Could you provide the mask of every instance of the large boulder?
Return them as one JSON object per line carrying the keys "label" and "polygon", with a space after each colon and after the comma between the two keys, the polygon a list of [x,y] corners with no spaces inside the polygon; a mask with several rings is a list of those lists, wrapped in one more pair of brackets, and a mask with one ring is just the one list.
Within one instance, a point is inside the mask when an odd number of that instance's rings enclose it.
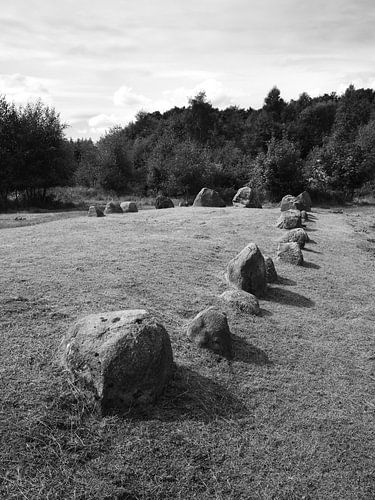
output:
{"label": "large boulder", "polygon": [[242,290],[235,289],[231,289],[226,291],[220,295],[220,299],[228,304],[232,307],[242,312],[249,314],[255,315],[259,315],[260,311],[258,299],[252,294],[249,293]]}
{"label": "large boulder", "polygon": [[236,256],[228,263],[226,274],[227,281],[238,288],[247,292],[253,294],[257,297],[261,297],[265,292],[267,286],[265,264],[263,256],[256,244],[250,243]]}
{"label": "large boulder", "polygon": [[138,212],[137,204],[133,201],[123,201],[125,202],[121,202],[120,206],[122,210],[123,213],[136,212]]}
{"label": "large boulder", "polygon": [[159,195],[156,197],[155,204],[155,208],[157,209],[161,209],[174,208],[174,204],[172,200],[169,198],[163,195]]}
{"label": "large boulder", "polygon": [[108,214],[123,213],[119,202],[116,202],[112,201],[107,203],[104,212],[104,214]]}
{"label": "large boulder", "polygon": [[300,204],[301,206],[300,210],[303,210],[309,212],[311,211],[312,203],[311,197],[307,191],[304,191],[297,196],[296,199]]}
{"label": "large boulder", "polygon": [[303,255],[299,245],[295,242],[288,243],[279,243],[277,251],[277,259],[281,261],[296,265],[303,265]]}
{"label": "large boulder", "polygon": [[283,212],[289,210],[300,210],[302,209],[302,205],[299,200],[295,197],[291,195],[287,195],[282,198],[280,205],[280,209],[282,213]]}
{"label": "large boulder", "polygon": [[254,189],[247,186],[244,186],[238,190],[232,201],[233,205],[237,207],[252,208],[262,208],[257,192]]}
{"label": "large boulder", "polygon": [[210,349],[217,354],[227,357],[231,357],[231,335],[228,324],[226,314],[215,307],[209,307],[198,314],[189,324],[187,330],[188,337],[199,347]]}
{"label": "large boulder", "polygon": [[105,216],[102,210],[99,208],[95,206],[90,206],[88,212],[88,216],[91,217],[103,217]]}
{"label": "large boulder", "polygon": [[298,210],[288,210],[283,212],[282,212],[276,224],[278,228],[283,229],[293,229],[297,227],[302,227],[301,212]]}
{"label": "large boulder", "polygon": [[269,257],[265,257],[265,259],[266,279],[267,283],[277,283],[278,281],[278,276],[272,258],[268,256]]}
{"label": "large boulder", "polygon": [[309,242],[309,238],[307,232],[302,228],[296,228],[288,231],[282,236],[277,240],[281,243],[294,242],[298,243],[301,249],[304,248],[305,244]]}
{"label": "large boulder", "polygon": [[170,341],[168,334],[163,326],[144,310],[123,310],[90,315],[76,322],[63,340],[63,363],[72,376],[74,380],[92,391],[100,402],[102,410],[123,409],[136,404],[143,404],[152,403],[162,392],[173,372],[173,359]]}
{"label": "large boulder", "polygon": [[207,188],[202,188],[200,192],[197,195],[193,203],[193,207],[226,207],[225,203],[220,196],[217,191]]}

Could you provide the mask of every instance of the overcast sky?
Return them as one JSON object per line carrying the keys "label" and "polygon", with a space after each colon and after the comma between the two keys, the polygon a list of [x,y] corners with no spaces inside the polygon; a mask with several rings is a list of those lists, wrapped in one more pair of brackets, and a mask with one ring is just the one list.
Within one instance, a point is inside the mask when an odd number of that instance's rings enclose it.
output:
{"label": "overcast sky", "polygon": [[96,139],[114,124],[127,124],[139,110],[151,111],[186,105],[189,97],[204,89],[213,105],[222,108],[232,105],[259,108],[270,88],[277,84],[284,99],[296,98],[304,90],[313,96],[326,92],[336,91],[340,93],[352,82],[357,87],[375,87],[375,0],[99,0],[13,0],[2,3],[0,17],[0,93],[19,104],[40,97],[44,102],[53,105],[68,124],[67,135],[73,137],[92,137]]}

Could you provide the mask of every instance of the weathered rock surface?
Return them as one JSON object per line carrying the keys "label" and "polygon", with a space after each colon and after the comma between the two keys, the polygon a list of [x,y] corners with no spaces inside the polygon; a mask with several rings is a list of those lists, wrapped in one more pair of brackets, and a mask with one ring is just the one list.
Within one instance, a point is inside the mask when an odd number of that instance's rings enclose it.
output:
{"label": "weathered rock surface", "polygon": [[278,228],[283,229],[292,229],[297,227],[301,227],[302,223],[301,218],[301,212],[298,210],[289,210],[282,212],[276,224]]}
{"label": "weathered rock surface", "polygon": [[292,242],[297,242],[301,249],[304,248],[305,244],[309,242],[309,238],[308,235],[304,229],[300,228],[296,228],[286,232],[284,235],[279,238],[278,242],[283,243]]}
{"label": "weathered rock surface", "polygon": [[119,202],[114,202],[112,201],[107,203],[104,212],[104,214],[110,214],[119,213],[123,213]]}
{"label": "weathered rock surface", "polygon": [[200,192],[197,195],[193,203],[193,207],[226,207],[225,203],[220,196],[217,191],[207,188],[202,188]]}
{"label": "weathered rock surface", "polygon": [[299,200],[295,197],[291,195],[287,195],[282,198],[280,205],[280,209],[282,213],[283,212],[289,210],[301,210],[302,205],[301,204]]}
{"label": "weathered rock surface", "polygon": [[268,256],[269,257],[265,257],[265,261],[266,277],[267,283],[274,283],[278,282],[278,278],[276,270],[272,258]]}
{"label": "weathered rock surface", "polygon": [[231,357],[231,335],[228,324],[226,314],[220,310],[214,307],[209,307],[198,314],[189,324],[187,330],[187,335],[197,346],[211,350],[216,353],[227,357]]}
{"label": "weathered rock surface", "polygon": [[121,202],[120,206],[122,210],[123,213],[136,212],[138,212],[137,204],[133,201],[123,201],[125,202]]}
{"label": "weathered rock surface", "polygon": [[155,208],[157,209],[161,209],[174,208],[174,204],[172,200],[171,199],[167,197],[162,195],[158,195],[156,198],[155,203]]}
{"label": "weathered rock surface", "polygon": [[256,244],[250,243],[235,257],[227,264],[226,277],[229,283],[246,292],[253,294],[257,297],[261,297],[265,292],[267,286],[265,264],[263,256]]}
{"label": "weathered rock surface", "polygon": [[308,220],[308,215],[306,211],[304,210],[302,210],[301,213],[301,221],[303,222],[307,222]]}
{"label": "weathered rock surface", "polygon": [[254,189],[247,186],[244,186],[238,190],[232,201],[233,205],[237,207],[252,208],[262,208],[257,192]]}
{"label": "weathered rock surface", "polygon": [[91,217],[103,217],[105,216],[102,210],[99,208],[95,206],[90,206],[88,212],[88,216]]}
{"label": "weathered rock surface", "polygon": [[303,265],[303,255],[299,245],[295,242],[291,242],[289,243],[279,243],[278,248],[277,255],[277,259],[281,261],[296,265]]}
{"label": "weathered rock surface", "polygon": [[75,381],[80,383],[92,391],[99,400],[103,411],[126,408],[135,404],[144,404],[151,403],[160,395],[173,372],[173,356],[169,337],[164,327],[159,323],[144,310],[123,310],[90,315],[78,321],[70,330],[63,341],[63,364],[68,369]]}
{"label": "weathered rock surface", "polygon": [[249,314],[256,315],[260,315],[260,309],[258,299],[254,295],[249,293],[242,290],[235,289],[231,289],[226,291],[220,295],[220,299],[227,303],[232,307],[242,312]]}
{"label": "weathered rock surface", "polygon": [[304,210],[305,211],[310,212],[312,207],[312,201],[310,196],[308,192],[306,191],[304,191],[297,196],[296,199],[300,204],[301,206],[300,210]]}

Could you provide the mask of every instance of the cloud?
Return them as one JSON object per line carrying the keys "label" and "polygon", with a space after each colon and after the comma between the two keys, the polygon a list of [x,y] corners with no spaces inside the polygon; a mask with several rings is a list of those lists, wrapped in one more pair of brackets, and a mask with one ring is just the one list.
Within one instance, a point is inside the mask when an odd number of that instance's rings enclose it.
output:
{"label": "cloud", "polygon": [[6,74],[0,75],[0,93],[4,94],[13,101],[20,104],[25,104],[30,101],[34,101],[41,98],[45,103],[50,104],[52,103],[52,98],[46,84],[48,80],[41,79],[16,73],[14,74]]}
{"label": "cloud", "polygon": [[132,88],[124,85],[119,88],[113,95],[113,101],[116,106],[139,107],[148,106],[151,102],[151,100],[141,94],[134,92]]}

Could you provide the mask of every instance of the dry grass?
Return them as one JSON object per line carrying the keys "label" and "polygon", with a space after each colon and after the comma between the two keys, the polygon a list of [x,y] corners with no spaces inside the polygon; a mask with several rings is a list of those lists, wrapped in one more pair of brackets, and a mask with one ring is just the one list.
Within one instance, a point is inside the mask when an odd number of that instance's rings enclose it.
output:
{"label": "dry grass", "polygon": [[[264,254],[274,256],[280,231],[274,225],[278,216],[278,209],[251,210],[178,208],[158,211],[149,210],[97,219],[76,217],[28,227],[10,228],[0,232],[0,248],[2,258],[1,315],[1,415],[0,497],[11,499],[287,499],[371,499],[375,497],[375,421],[374,256],[366,244],[375,246],[374,209],[362,208],[339,215],[319,208],[307,228],[313,242],[304,250],[305,267],[277,264],[281,283],[271,286],[266,300],[261,300],[262,316],[255,317],[228,310],[235,346],[235,360],[231,363],[199,350],[185,339],[185,323],[204,307],[214,304],[226,287],[222,276],[227,262],[250,241],[257,242]],[[160,316],[171,336],[178,370],[165,395],[154,408],[101,419],[90,396],[75,389],[56,365],[59,341],[75,319],[91,312],[144,307]]]}

